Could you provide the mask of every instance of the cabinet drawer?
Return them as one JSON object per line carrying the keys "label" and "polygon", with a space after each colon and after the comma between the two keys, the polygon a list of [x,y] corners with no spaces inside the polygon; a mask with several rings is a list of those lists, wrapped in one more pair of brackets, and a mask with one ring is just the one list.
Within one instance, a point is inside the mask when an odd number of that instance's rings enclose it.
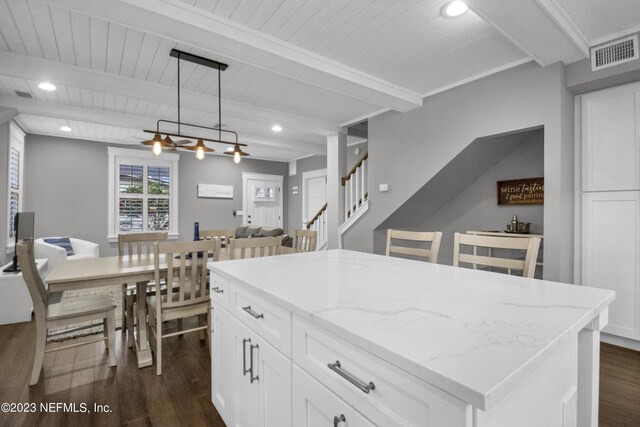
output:
{"label": "cabinet drawer", "polygon": [[[293,317],[293,361],[299,366],[377,425],[390,426],[472,426],[471,406],[415,377],[321,329],[304,320]],[[333,365],[335,370],[330,369],[329,364]],[[342,372],[341,376],[336,370]]]}
{"label": "cabinet drawer", "polygon": [[216,302],[223,307],[228,309],[229,305],[229,296],[231,293],[230,284],[229,280],[217,274],[211,273],[210,278],[210,296],[211,300]]}
{"label": "cabinet drawer", "polygon": [[232,286],[232,293],[231,310],[232,314],[244,324],[288,357],[291,358],[291,313],[288,311],[260,297],[249,291],[243,286],[234,283]]}
{"label": "cabinet drawer", "polygon": [[353,410],[353,408],[303,371],[298,367],[294,365],[293,370],[293,425],[297,427],[329,426],[348,427],[374,427],[375,425],[360,414]]}

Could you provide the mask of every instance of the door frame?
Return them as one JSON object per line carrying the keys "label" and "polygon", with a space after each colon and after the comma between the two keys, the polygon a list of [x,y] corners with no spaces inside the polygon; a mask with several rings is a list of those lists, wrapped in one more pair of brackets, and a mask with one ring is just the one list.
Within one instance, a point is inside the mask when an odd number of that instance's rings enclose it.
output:
{"label": "door frame", "polygon": [[[301,199],[302,207],[301,211],[302,227],[306,227],[305,219],[308,219],[310,213],[306,212],[307,208],[305,203],[308,192],[308,188],[307,181],[309,179],[320,177],[322,176],[327,177],[327,168],[304,172],[303,171],[302,178],[302,195]],[[328,183],[326,181],[326,186]]]}
{"label": "door frame", "polygon": [[284,178],[282,175],[276,175],[247,172],[242,172],[242,209],[243,223],[246,223],[247,211],[249,204],[248,195],[249,197],[248,186],[248,180],[261,180],[278,181],[279,185],[279,191],[280,195],[279,199],[280,217],[280,228],[283,228],[284,224],[284,215],[283,204],[284,192],[282,191]]}

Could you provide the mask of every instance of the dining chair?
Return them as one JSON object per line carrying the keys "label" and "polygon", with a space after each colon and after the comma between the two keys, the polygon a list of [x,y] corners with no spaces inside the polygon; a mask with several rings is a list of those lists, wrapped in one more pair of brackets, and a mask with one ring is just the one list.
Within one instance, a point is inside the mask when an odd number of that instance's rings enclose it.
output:
{"label": "dining chair", "polygon": [[[139,233],[118,234],[118,252],[119,256],[140,256],[153,254],[153,244],[157,241],[166,241],[168,238],[168,232],[143,232]],[[136,283],[123,284],[122,289],[122,332],[130,331],[130,338],[128,342],[129,347],[132,347],[134,342],[133,333],[135,321],[134,306],[136,295]],[[142,324],[146,323],[143,320]]]}
{"label": "dining chair", "polygon": [[[173,283],[173,287],[168,285],[163,293],[158,285],[154,295],[147,297],[148,325],[155,342],[155,348],[157,368],[157,375],[162,375],[162,339],[187,333],[201,331],[201,339],[208,339],[208,330],[210,305],[207,262],[212,261],[217,261],[220,250],[220,241],[216,239],[190,242],[154,242],[154,281],[161,284],[161,280],[166,279],[166,283]],[[181,320],[197,316],[199,321],[197,325],[188,329],[183,329]],[[179,320],[177,331],[171,332],[164,331],[165,323],[172,320]],[[161,257],[166,265],[166,273],[161,271]]]}
{"label": "dining chair", "polygon": [[230,259],[239,259],[259,257],[270,256],[280,254],[281,237],[263,237],[261,238],[253,238],[233,239],[230,248]]}
{"label": "dining chair", "polygon": [[[425,232],[409,231],[389,229],[387,233],[386,249],[385,256],[392,256],[395,254],[412,257],[432,263],[437,263],[440,245],[442,237],[442,232]],[[399,245],[401,240],[405,245]]]}
{"label": "dining chair", "polygon": [[[230,248],[230,244],[231,240],[235,238],[235,229],[216,229],[212,230],[199,230],[199,236],[201,240],[206,239],[210,239],[217,238],[221,240],[221,243],[224,243],[224,251],[229,255]],[[229,256],[226,257],[229,258]]]}
{"label": "dining chair", "polygon": [[[493,271],[502,271],[511,274],[513,270],[522,271],[522,276],[532,278],[535,274],[536,262],[541,239],[537,237],[509,237],[477,235],[472,234],[454,233],[453,267],[458,267],[460,263],[471,264],[475,270],[478,266],[488,267]],[[471,247],[471,253],[463,253],[460,248],[464,247]],[[486,255],[478,255],[478,248],[485,248]],[[510,258],[505,256],[509,254],[514,254],[519,258]],[[496,256],[495,250],[503,252],[502,256]]]}
{"label": "dining chair", "polygon": [[294,234],[293,247],[296,251],[301,252],[309,252],[316,251],[317,247],[317,231],[300,229],[296,229]]}
{"label": "dining chair", "polygon": [[[115,345],[115,310],[116,306],[110,295],[97,295],[75,298],[71,300],[62,300],[56,304],[50,301],[44,284],[37,270],[32,241],[22,241],[15,245],[24,280],[27,285],[32,301],[36,324],[36,346],[31,375],[29,384],[34,385],[38,383],[45,353],[94,343],[105,340],[109,356],[108,363],[111,367],[116,366]],[[68,345],[50,349],[46,349],[46,338],[87,328],[87,326],[67,329],[60,333],[47,334],[50,329],[62,328],[83,323],[90,322],[101,319],[103,323],[103,336]]]}

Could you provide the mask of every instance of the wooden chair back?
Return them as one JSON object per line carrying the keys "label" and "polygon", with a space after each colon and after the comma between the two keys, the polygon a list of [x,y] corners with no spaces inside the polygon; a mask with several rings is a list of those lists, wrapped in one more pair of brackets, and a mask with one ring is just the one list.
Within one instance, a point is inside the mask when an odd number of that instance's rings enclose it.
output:
{"label": "wooden chair back", "polygon": [[219,229],[215,230],[199,230],[199,236],[201,240],[212,239],[220,239],[224,237],[225,243],[225,250],[228,254],[230,250],[230,245],[231,241],[235,238],[235,229]]}
{"label": "wooden chair back", "polygon": [[263,237],[261,238],[253,238],[233,239],[230,246],[230,259],[241,259],[259,257],[278,255],[282,239],[279,237]]}
{"label": "wooden chair back", "polygon": [[317,247],[317,231],[300,229],[296,229],[293,242],[293,248],[300,252],[307,252],[316,251]]}
{"label": "wooden chair back", "polygon": [[[162,309],[184,307],[209,301],[208,290],[208,274],[207,263],[212,260],[216,262],[220,251],[220,243],[219,239],[188,242],[154,242],[155,281],[159,284],[161,279],[166,278],[166,283],[174,285],[166,287],[166,300],[162,300],[162,293],[160,285],[156,287],[157,310],[161,311]],[[167,264],[166,275],[161,275],[161,260]]]}
{"label": "wooden chair back", "polygon": [[[421,232],[397,230],[389,229],[387,233],[386,252],[386,256],[391,256],[394,254],[407,255],[433,263],[437,262],[442,236],[442,232]],[[426,243],[430,243],[429,248],[421,247],[401,246],[393,241],[400,240],[407,242],[411,242],[419,244]]]}
{"label": "wooden chair back", "polygon": [[[461,263],[471,264],[475,270],[478,265],[497,268],[506,270],[507,274],[511,274],[512,270],[517,270],[522,271],[522,277],[534,277],[537,257],[540,244],[540,238],[536,237],[507,237],[476,235],[456,233],[454,235],[454,243],[453,266],[457,267]],[[493,250],[497,249],[508,251],[524,252],[524,259],[518,259],[493,256]],[[473,247],[473,253],[469,254],[461,252],[461,246],[469,246]],[[487,255],[478,255],[477,250],[478,247],[486,248]]]}
{"label": "wooden chair back", "polygon": [[143,232],[139,233],[118,234],[118,246],[119,256],[145,255],[152,254],[154,250],[154,242],[165,241],[168,239],[168,232]]}
{"label": "wooden chair back", "polygon": [[38,319],[44,321],[44,318],[48,304],[48,297],[46,289],[38,271],[35,259],[33,247],[33,241],[19,241],[16,246],[16,251],[23,278],[26,284],[30,294],[34,308],[34,313]]}

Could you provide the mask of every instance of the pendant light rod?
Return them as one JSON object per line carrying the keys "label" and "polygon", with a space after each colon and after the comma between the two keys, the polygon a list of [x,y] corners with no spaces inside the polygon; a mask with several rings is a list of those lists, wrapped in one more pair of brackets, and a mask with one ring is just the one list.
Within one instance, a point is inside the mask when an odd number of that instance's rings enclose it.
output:
{"label": "pendant light rod", "polygon": [[181,93],[180,86],[180,66],[181,52],[178,52],[177,61],[177,90],[178,112],[178,131],[179,135],[181,132],[181,128],[180,130],[181,124],[181,106],[180,91]]}
{"label": "pendant light rod", "polygon": [[238,141],[238,135],[235,131],[225,130],[218,127],[210,127],[186,123],[182,123],[189,127],[218,131],[220,136],[222,132],[226,133],[233,134],[235,141],[224,141],[220,138],[217,140],[209,138],[196,137],[192,136],[185,135],[178,133],[174,133],[170,132],[160,131],[160,123],[178,124],[178,122],[170,120],[161,119],[157,121],[156,130],[143,130],[143,132],[155,134],[156,133],[179,137],[183,137],[189,139],[202,139],[206,141],[213,142],[221,143],[229,145],[231,144],[235,144],[246,147],[248,144],[240,143]]}
{"label": "pendant light rod", "polygon": [[182,51],[176,49],[172,49],[170,53],[170,57],[175,57],[193,63],[222,71],[226,70],[229,66],[227,64],[206,58]]}
{"label": "pendant light rod", "polygon": [[219,114],[218,126],[219,130],[219,139],[221,140],[222,121],[221,116],[222,118],[221,109],[221,74],[220,76],[221,71],[219,67],[218,70],[218,94]]}

